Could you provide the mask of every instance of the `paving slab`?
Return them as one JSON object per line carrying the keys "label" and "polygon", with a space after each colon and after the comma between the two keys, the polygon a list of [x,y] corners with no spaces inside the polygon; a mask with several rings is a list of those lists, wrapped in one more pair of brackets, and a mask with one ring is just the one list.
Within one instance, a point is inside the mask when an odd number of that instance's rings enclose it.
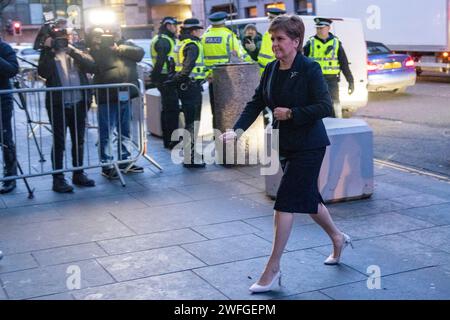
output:
{"label": "paving slab", "polygon": [[[273,212],[272,214],[262,217],[246,219],[245,218],[244,222],[253,226],[259,229],[259,231],[268,233],[273,232]],[[294,221],[293,228],[297,228],[301,226],[311,224],[315,224],[314,220],[311,218],[309,214],[294,214]]]}
{"label": "paving slab", "polygon": [[[286,248],[287,251],[292,251],[310,248],[316,247],[324,245],[331,243],[330,239],[326,233],[319,225],[315,224],[306,225],[295,227],[291,230],[291,234],[287,243]],[[270,242],[273,240],[273,230],[256,234]]]}
{"label": "paving slab", "polygon": [[36,261],[30,253],[25,253],[21,254],[16,254],[8,255],[4,256],[0,263],[0,274],[3,273],[18,271],[22,270],[31,269],[38,267],[38,265]]}
{"label": "paving slab", "polygon": [[50,295],[46,295],[30,299],[31,300],[59,300],[57,301],[66,300],[74,300],[74,298],[71,293],[65,292],[67,293],[54,294]]}
{"label": "paving slab", "polygon": [[181,193],[172,188],[167,188],[163,189],[155,190],[149,189],[141,192],[131,193],[133,197],[145,203],[149,207],[154,207],[187,202],[194,201],[191,197]]}
{"label": "paving slab", "polygon": [[408,208],[408,205],[396,202],[389,200],[380,200],[366,199],[364,200],[352,201],[348,202],[332,204],[328,205],[327,207],[332,217],[351,218],[361,216],[373,215],[395,211],[403,209]]}
{"label": "paving slab", "polygon": [[399,213],[392,212],[387,213],[343,219],[335,221],[336,225],[344,232],[356,239],[374,237],[383,235],[392,234],[426,228],[434,226],[433,224],[421,220],[398,214]]}
{"label": "paving slab", "polygon": [[195,269],[194,272],[200,276],[231,299],[245,299],[258,300],[275,299],[318,290],[332,286],[344,284],[364,280],[366,276],[345,266],[330,267],[323,265],[323,256],[312,250],[302,250],[284,254],[281,264],[282,276],[282,287],[278,290],[267,293],[255,294],[251,294],[248,289],[259,277],[265,265],[267,258],[258,258]]}
{"label": "paving slab", "polygon": [[169,247],[125,254],[96,259],[118,282],[132,280],[145,277],[187,270],[205,265],[204,263],[180,247]]}
{"label": "paving slab", "polygon": [[102,285],[114,282],[111,277],[96,261],[82,261],[69,264],[45,267],[35,269],[4,274],[0,275],[2,281],[5,289],[10,299],[24,299],[65,292],[69,291],[67,284],[74,274],[66,271],[72,271],[67,267],[74,266],[79,267],[80,273],[80,288],[89,288],[87,287]]}
{"label": "paving slab", "polygon": [[182,245],[183,248],[209,265],[217,264],[269,255],[272,246],[270,241],[266,241],[254,235],[243,235],[241,236],[223,238],[194,243],[190,244]]}
{"label": "paving slab", "polygon": [[173,230],[148,234],[144,235],[125,237],[103,241],[99,241],[98,244],[107,252],[111,255],[140,251],[189,243],[207,240],[208,239],[189,229],[181,229],[179,230]]}
{"label": "paving slab", "polygon": [[202,279],[190,271],[184,271],[158,276],[149,277],[137,280],[121,282],[116,284],[102,286],[73,292],[76,299],[83,300],[164,300],[227,300],[225,296]]}
{"label": "paving slab", "polygon": [[[379,268],[382,275],[386,275],[409,271],[426,267],[450,264],[450,254],[444,252],[430,247],[402,236],[403,234],[391,235],[362,240],[354,241],[354,249],[347,247],[342,256],[342,263],[362,273],[367,273],[367,269],[371,266],[375,266]],[[323,254],[324,258],[328,256],[332,250],[331,244],[330,246],[315,248],[315,250]]]}
{"label": "paving slab", "polygon": [[418,219],[423,220],[438,226],[441,225],[450,225],[450,203],[445,203],[443,204],[439,204],[422,207],[400,210],[396,211],[403,215],[409,216]]}
{"label": "paving slab", "polygon": [[422,230],[418,230],[413,232],[408,232],[401,234],[408,238],[414,240],[423,244],[434,248],[440,250],[450,253],[450,225],[445,226],[441,226]]}
{"label": "paving slab", "polygon": [[260,190],[258,189],[238,181],[234,181],[227,183],[221,182],[207,183],[199,185],[184,186],[180,187],[175,187],[174,189],[181,193],[186,195],[190,197],[195,200],[200,200],[216,198],[220,198],[226,196],[238,195],[242,195],[260,192]]}
{"label": "paving slab", "polygon": [[126,236],[134,235],[136,234],[109,214],[99,214],[94,215],[90,215],[88,220],[80,214],[66,219],[49,221],[38,223],[23,225],[12,225],[6,227],[0,224],[0,243],[5,254],[17,253],[51,248],[77,244]]}
{"label": "paving slab", "polygon": [[380,289],[368,289],[368,282],[373,285],[374,281],[369,280],[322,290],[327,295],[334,299],[343,300],[351,299],[352,300],[446,300],[450,299],[450,272],[446,271],[439,267],[431,267],[387,276],[381,278]]}
{"label": "paving slab", "polygon": [[403,204],[407,205],[409,208],[420,207],[428,206],[437,204],[441,204],[445,203],[450,204],[450,198],[446,198],[429,194],[418,194],[420,195],[414,194],[416,195],[409,195],[401,197],[393,198],[391,199],[394,201]]}
{"label": "paving slab", "polygon": [[32,252],[34,256],[41,266],[46,266],[60,264],[77,261],[83,260],[87,260],[96,258],[106,256],[107,254],[99,245],[93,242],[82,244],[49,249]]}
{"label": "paving slab", "polygon": [[226,222],[267,215],[272,213],[272,210],[253,201],[237,196],[233,196],[207,200],[195,201],[181,204],[165,205],[163,212],[159,207],[134,210],[124,210],[113,213],[118,219],[139,234],[170,230],[209,224]]}
{"label": "paving slab", "polygon": [[191,227],[191,228],[200,234],[209,239],[213,239],[227,237],[235,236],[254,233],[260,230],[242,221],[232,221],[228,222]]}

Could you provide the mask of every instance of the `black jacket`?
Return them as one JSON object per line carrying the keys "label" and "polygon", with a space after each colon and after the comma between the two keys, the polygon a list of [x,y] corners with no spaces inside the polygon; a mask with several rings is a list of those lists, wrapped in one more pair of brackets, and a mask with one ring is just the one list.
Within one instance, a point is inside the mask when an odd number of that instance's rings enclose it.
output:
{"label": "black jacket", "polygon": [[[41,52],[38,65],[38,74],[46,80],[46,87],[60,87],[62,84],[58,72],[55,59],[55,53],[49,48],[44,48]],[[88,54],[73,47],[68,50],[67,54],[73,59],[79,70],[80,85],[90,85],[87,77],[87,73],[93,73],[95,70],[95,66],[93,58]],[[51,98],[50,92],[46,92],[46,105],[49,107],[51,103],[54,105],[58,105],[62,103],[62,92],[54,91]],[[90,102],[91,94],[83,92],[83,101],[87,99],[85,102]]]}
{"label": "black jacket", "polygon": [[[177,73],[174,80],[178,82],[182,82],[188,80],[190,74],[195,66],[198,57],[200,53],[197,45],[193,43],[189,43],[184,47],[183,54],[184,58],[181,71]],[[190,39],[196,41],[200,41],[200,39],[189,34],[181,34],[179,40],[181,41],[185,39]]]}
{"label": "black jacket", "polygon": [[[349,63],[344,49],[342,44],[340,40],[339,42],[338,55],[338,59],[342,73],[343,73],[348,83],[353,83],[354,81],[351,71],[349,67]],[[304,47],[303,50],[304,55],[308,57],[310,56],[310,48],[311,44],[309,40]],[[324,41],[317,36],[314,36],[315,39],[323,43],[325,43],[329,41],[335,37],[332,33],[330,33],[328,39]]]}
{"label": "black jacket", "polygon": [[[10,78],[14,77],[19,71],[19,66],[15,52],[12,48],[8,43],[4,42],[0,38],[0,90],[7,90],[12,88],[10,82]],[[12,94],[5,95],[1,95],[1,104],[10,103],[12,100]]]}
{"label": "black jacket", "polygon": [[[91,54],[95,62],[95,69],[94,84],[100,84],[129,83],[135,84],[139,89],[137,67],[137,62],[141,61],[145,54],[144,50],[130,42],[118,42],[118,51],[114,51],[109,48],[101,48],[97,50],[90,50]],[[109,103],[116,103],[118,100],[117,90],[109,90]],[[99,103],[107,103],[108,100],[106,90],[99,90]],[[133,88],[130,93],[132,98],[138,96],[138,92]]]}
{"label": "black jacket", "polygon": [[[292,65],[290,78],[282,86],[283,107],[292,108],[293,119],[274,122],[274,128],[279,128],[279,138],[280,154],[285,156],[296,152],[323,147],[330,144],[322,119],[331,115],[332,109],[331,98],[319,64],[308,58],[298,53]],[[272,89],[275,75],[279,68],[279,61],[275,60],[267,65],[260,82],[251,101],[247,103],[246,107],[235,125],[234,130],[241,129],[245,130],[251,125],[266,106],[273,110],[276,106],[273,100]]]}
{"label": "black jacket", "polygon": [[[155,46],[155,50],[157,54],[156,62],[152,71],[151,76],[152,82],[156,83],[156,84],[164,81],[167,79],[167,75],[162,75],[161,72],[164,64],[168,62],[168,55],[171,49],[171,46],[168,40],[158,36]],[[171,38],[175,41],[176,39],[175,35],[168,30],[163,26],[160,28],[159,35],[164,34]]]}

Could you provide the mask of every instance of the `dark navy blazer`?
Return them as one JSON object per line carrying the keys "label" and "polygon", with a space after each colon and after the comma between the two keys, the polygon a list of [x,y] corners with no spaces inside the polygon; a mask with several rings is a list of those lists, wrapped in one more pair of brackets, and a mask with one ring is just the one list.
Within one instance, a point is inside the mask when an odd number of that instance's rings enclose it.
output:
{"label": "dark navy blazer", "polygon": [[[272,127],[280,129],[279,136],[280,154],[286,156],[292,153],[324,147],[330,144],[322,119],[332,115],[332,101],[319,64],[298,52],[290,70],[290,75],[283,85],[281,97],[273,98],[272,90],[280,62],[276,60],[268,64],[252,99],[246,106],[240,117],[234,126],[234,130],[241,129],[245,131],[253,123],[264,108],[268,107],[273,111],[275,107],[287,107],[291,109],[293,118],[289,120],[279,121],[275,120]],[[274,101],[283,101],[282,105],[276,105]]]}

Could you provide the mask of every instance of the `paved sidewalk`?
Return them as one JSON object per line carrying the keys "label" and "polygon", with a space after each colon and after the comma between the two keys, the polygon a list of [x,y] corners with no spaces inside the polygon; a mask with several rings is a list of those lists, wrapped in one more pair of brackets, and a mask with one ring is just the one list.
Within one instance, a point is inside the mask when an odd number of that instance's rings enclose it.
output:
{"label": "paved sidewalk", "polygon": [[[450,184],[431,178],[375,165],[375,194],[369,199],[329,205],[330,211],[339,227],[354,239],[355,250],[345,249],[341,266],[324,266],[323,261],[331,251],[330,241],[308,215],[297,215],[293,231],[282,262],[283,286],[280,291],[250,296],[248,288],[259,276],[271,248],[272,234],[272,201],[265,196],[264,181],[257,167],[226,168],[210,165],[206,169],[190,170],[171,163],[169,151],[163,150],[161,140],[150,137],[149,152],[166,169],[160,174],[146,162],[141,162],[146,168],[145,174],[126,175],[127,187],[123,188],[118,181],[111,182],[100,176],[99,170],[91,170],[90,175],[98,182],[95,188],[83,189],[77,188],[73,194],[57,194],[51,191],[51,177],[29,179],[36,190],[35,199],[29,201],[24,185],[20,181],[17,193],[0,196],[0,248],[6,255],[0,263],[0,299],[450,299]],[[376,281],[368,281],[368,269],[379,268],[381,275],[381,289],[368,289],[368,283],[376,285]],[[73,277],[80,271],[81,290],[69,290],[76,282]]]}

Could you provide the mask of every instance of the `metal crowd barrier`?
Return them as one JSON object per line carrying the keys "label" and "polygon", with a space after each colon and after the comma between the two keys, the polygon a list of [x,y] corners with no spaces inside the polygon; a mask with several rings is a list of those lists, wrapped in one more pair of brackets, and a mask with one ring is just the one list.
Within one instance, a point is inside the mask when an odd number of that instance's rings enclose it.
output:
{"label": "metal crowd barrier", "polygon": [[[146,132],[142,94],[139,88],[129,83],[114,84],[46,88],[42,87],[5,90],[0,90],[0,95],[13,94],[12,129],[12,138],[15,144],[15,155],[18,165],[17,175],[4,176],[4,172],[0,172],[0,182],[5,181],[23,179],[29,192],[29,197],[33,198],[33,191],[25,180],[29,178],[94,168],[114,168],[122,185],[126,185],[121,170],[125,172],[142,156],[161,171],[161,166],[146,153]],[[3,127],[4,106],[0,100],[0,143],[4,152],[8,149],[7,133]],[[4,157],[0,155],[0,164],[4,167]],[[136,97],[131,98],[132,91]],[[97,130],[86,130],[93,127]]]}

